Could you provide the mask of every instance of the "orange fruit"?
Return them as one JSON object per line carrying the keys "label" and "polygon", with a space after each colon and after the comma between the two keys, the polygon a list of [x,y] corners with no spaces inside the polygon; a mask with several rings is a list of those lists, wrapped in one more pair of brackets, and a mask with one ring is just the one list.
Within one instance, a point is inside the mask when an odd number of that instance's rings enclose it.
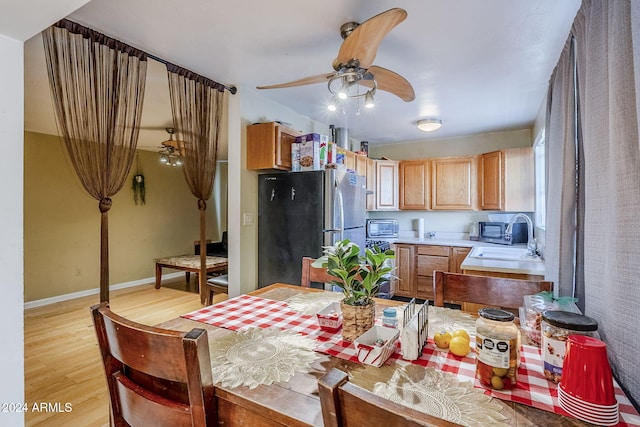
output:
{"label": "orange fruit", "polygon": [[449,346],[449,351],[455,355],[460,357],[465,356],[470,352],[470,342],[462,336],[456,336],[451,339]]}

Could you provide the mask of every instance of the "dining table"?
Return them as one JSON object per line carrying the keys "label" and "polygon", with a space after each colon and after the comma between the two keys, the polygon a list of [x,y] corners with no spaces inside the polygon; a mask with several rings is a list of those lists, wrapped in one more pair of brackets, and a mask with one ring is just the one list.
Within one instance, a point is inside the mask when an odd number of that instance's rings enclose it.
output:
{"label": "dining table", "polygon": [[[214,377],[219,421],[222,425],[323,426],[323,419],[317,384],[318,379],[333,367],[347,372],[353,383],[397,401],[397,386],[412,398],[426,394],[437,399],[446,399],[448,403],[436,402],[435,409],[461,425],[548,426],[592,426],[559,410],[554,402],[556,385],[548,381],[540,374],[524,375],[524,388],[533,387],[536,382],[549,391],[548,401],[540,404],[519,398],[508,398],[483,388],[474,378],[475,353],[462,359],[438,350],[433,343],[432,320],[429,316],[429,336],[420,359],[414,362],[403,360],[399,344],[394,354],[380,367],[360,363],[351,343],[340,341],[329,346],[329,334],[317,330],[316,312],[325,304],[330,300],[339,301],[340,293],[280,283],[276,283],[161,323],[160,327],[184,331],[199,328],[207,330]],[[282,332],[284,345],[276,351],[282,359],[271,370],[253,371],[252,360],[238,360],[243,344],[254,335],[267,336]],[[401,316],[408,302],[375,298],[376,322],[380,325],[384,308],[393,307]],[[634,408],[622,405],[629,413],[619,426],[640,426],[640,418]],[[308,337],[316,334],[311,356],[307,353],[289,354],[297,344],[309,347]],[[468,315],[449,322],[459,322],[474,335],[475,317]],[[272,354],[263,348],[252,352],[254,357],[260,358],[260,351],[266,351],[265,356],[255,364],[263,366]],[[302,301],[311,301],[308,311],[295,305]],[[527,346],[535,359],[536,347]],[[221,364],[225,365],[227,371],[221,371]],[[431,305],[428,312],[436,311]],[[449,408],[451,402],[458,407]],[[413,394],[407,392],[413,386]]]}

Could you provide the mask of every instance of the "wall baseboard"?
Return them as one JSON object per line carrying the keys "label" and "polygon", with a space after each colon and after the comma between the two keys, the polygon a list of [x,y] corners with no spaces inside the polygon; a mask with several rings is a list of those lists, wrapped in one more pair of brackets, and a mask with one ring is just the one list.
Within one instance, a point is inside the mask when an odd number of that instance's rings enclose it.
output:
{"label": "wall baseboard", "polygon": [[[28,309],[53,304],[59,302],[70,300],[90,295],[99,294],[100,290],[99,288],[91,289],[67,294],[28,302],[24,303],[24,310]],[[131,287],[146,284],[155,284],[155,275],[154,277],[146,278],[133,281],[110,285],[108,290],[112,291]],[[161,278],[165,279],[176,278],[184,275],[184,272],[177,272],[175,273],[163,274]]]}

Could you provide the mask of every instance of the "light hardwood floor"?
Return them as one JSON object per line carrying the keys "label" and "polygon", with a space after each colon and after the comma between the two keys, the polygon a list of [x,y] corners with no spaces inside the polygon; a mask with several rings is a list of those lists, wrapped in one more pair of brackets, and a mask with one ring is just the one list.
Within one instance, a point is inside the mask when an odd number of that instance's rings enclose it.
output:
{"label": "light hardwood floor", "polygon": [[[99,302],[98,294],[46,306],[25,310],[24,317],[25,364],[25,401],[30,409],[25,415],[25,426],[82,426],[108,426],[108,395],[102,362],[98,348],[89,307]],[[202,307],[197,293],[178,290],[189,286],[182,280],[166,281],[171,288],[163,286],[159,291],[151,284],[110,292],[110,307],[117,313],[137,322],[153,325],[179,316]],[[32,405],[42,403],[48,404],[53,411],[32,412]],[[216,302],[227,298],[222,294],[213,298]],[[71,403],[71,411],[64,412],[66,403]],[[57,403],[60,407],[60,412],[54,411]]]}

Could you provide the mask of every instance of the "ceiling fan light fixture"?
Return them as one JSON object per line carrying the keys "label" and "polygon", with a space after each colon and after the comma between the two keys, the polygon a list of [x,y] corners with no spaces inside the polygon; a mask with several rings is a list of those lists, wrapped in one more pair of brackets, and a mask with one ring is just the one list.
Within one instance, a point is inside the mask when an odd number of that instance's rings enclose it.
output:
{"label": "ceiling fan light fixture", "polygon": [[368,109],[375,107],[375,103],[373,94],[372,90],[368,90],[365,96],[364,102],[365,108],[369,108]]}
{"label": "ceiling fan light fixture", "polygon": [[422,131],[427,132],[431,132],[439,129],[442,125],[442,120],[434,118],[426,118],[428,119],[423,119],[418,121],[417,124],[418,128]]}
{"label": "ceiling fan light fixture", "polygon": [[332,112],[334,112],[337,110],[338,100],[336,96],[333,96],[329,102],[327,106],[328,110]]}
{"label": "ceiling fan light fixture", "polygon": [[350,87],[349,83],[345,82],[341,87],[337,95],[339,99],[344,100],[348,98],[349,87]]}

